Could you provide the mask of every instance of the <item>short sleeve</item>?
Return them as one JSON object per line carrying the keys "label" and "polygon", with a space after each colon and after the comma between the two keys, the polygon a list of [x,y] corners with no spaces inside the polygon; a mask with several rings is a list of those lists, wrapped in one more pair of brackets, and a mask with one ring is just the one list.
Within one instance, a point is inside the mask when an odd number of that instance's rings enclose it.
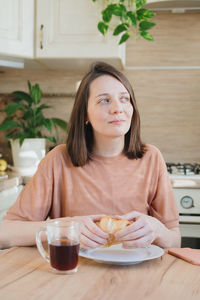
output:
{"label": "short sleeve", "polygon": [[52,199],[53,177],[45,175],[46,171],[45,170],[45,157],[44,160],[39,166],[37,171],[33,177],[26,185],[18,197],[16,201],[13,206],[9,209],[4,219],[7,220],[12,220],[33,221],[40,221],[44,220],[48,217],[51,207]]}
{"label": "short sleeve", "polygon": [[164,160],[160,153],[159,162],[160,166],[160,170],[158,178],[157,185],[153,200],[151,202],[149,211],[150,215],[156,218],[162,222],[168,228],[178,227],[179,225],[179,217],[177,205],[174,194],[173,190],[167,170]]}

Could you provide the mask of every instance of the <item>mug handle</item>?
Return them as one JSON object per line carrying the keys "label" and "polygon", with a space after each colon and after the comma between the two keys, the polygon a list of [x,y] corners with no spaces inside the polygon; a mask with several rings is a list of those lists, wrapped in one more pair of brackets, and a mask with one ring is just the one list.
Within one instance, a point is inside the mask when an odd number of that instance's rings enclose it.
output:
{"label": "mug handle", "polygon": [[49,255],[47,251],[44,249],[41,239],[41,234],[44,233],[45,233],[47,237],[47,235],[46,228],[42,228],[39,232],[36,233],[36,243],[38,250],[43,258],[49,263],[50,261]]}

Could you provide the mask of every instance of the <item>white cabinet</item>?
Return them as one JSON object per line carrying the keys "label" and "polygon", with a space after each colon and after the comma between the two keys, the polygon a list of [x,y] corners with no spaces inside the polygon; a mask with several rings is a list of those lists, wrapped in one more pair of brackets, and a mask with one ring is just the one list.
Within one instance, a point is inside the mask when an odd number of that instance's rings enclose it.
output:
{"label": "white cabinet", "polygon": [[97,31],[97,24],[101,17],[102,4],[101,1],[94,3],[90,0],[6,0],[8,1],[0,0],[0,63],[2,58],[22,58],[30,69],[38,62],[42,68],[60,69],[67,68],[81,68],[87,66],[91,61],[98,60],[102,60],[107,61],[121,67],[125,62],[125,45],[118,46],[118,42],[116,37],[109,35],[104,37]]}
{"label": "white cabinet", "polygon": [[34,50],[34,0],[0,0],[0,53],[1,56],[10,56],[28,58],[33,58]]}
{"label": "white cabinet", "polygon": [[125,45],[118,46],[118,41],[116,37],[109,35],[105,37],[100,34],[97,29],[97,24],[101,17],[102,4],[98,2],[94,3],[90,0],[42,0],[44,1],[37,0],[36,17],[37,22],[36,31],[36,57],[51,66],[55,67],[59,64],[59,60],[51,61],[52,57],[58,59],[62,58],[60,67],[65,65],[72,66],[76,63],[78,66],[86,60],[87,61],[98,59],[108,60],[111,62],[118,62],[120,67],[120,61],[124,63],[125,57]]}

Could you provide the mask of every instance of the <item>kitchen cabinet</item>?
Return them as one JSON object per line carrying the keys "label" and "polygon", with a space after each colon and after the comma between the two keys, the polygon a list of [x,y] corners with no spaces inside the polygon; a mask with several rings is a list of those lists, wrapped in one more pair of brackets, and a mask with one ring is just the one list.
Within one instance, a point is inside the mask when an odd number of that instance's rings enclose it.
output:
{"label": "kitchen cabinet", "polygon": [[70,68],[75,69],[85,68],[91,61],[98,60],[103,60],[112,63],[120,68],[125,62],[125,45],[118,45],[118,37],[110,36],[109,34],[105,37],[100,34],[97,29],[97,24],[101,17],[102,3],[94,3],[90,0],[73,1],[67,0],[10,0],[6,1],[0,0],[1,7],[5,7],[0,12],[0,56],[13,57],[21,57],[26,61],[26,65],[30,67],[33,60],[39,64],[41,68],[60,69]]}
{"label": "kitchen cabinet", "polygon": [[28,58],[33,58],[34,50],[34,0],[11,0],[3,1],[5,0],[0,0],[0,53],[1,56],[10,56]]}

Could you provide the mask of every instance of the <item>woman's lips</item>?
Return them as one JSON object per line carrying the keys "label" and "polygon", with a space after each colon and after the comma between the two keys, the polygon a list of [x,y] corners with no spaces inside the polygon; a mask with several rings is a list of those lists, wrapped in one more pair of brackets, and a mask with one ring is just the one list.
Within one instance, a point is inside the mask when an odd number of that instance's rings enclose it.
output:
{"label": "woman's lips", "polygon": [[126,121],[124,120],[114,120],[109,122],[110,124],[119,125],[123,123],[124,122]]}

